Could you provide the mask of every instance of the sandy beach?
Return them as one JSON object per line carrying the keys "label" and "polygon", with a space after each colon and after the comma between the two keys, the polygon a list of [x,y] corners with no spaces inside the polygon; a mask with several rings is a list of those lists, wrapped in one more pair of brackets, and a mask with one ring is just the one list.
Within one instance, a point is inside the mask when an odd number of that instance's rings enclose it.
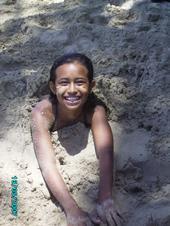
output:
{"label": "sandy beach", "polygon": [[[55,58],[69,52],[81,52],[90,57],[94,65],[96,87],[94,91],[106,104],[109,110],[108,118],[114,135],[115,162],[114,167],[115,182],[114,191],[114,199],[126,221],[124,226],[170,226],[170,65],[170,2],[155,3],[142,0],[117,1],[115,6],[104,0],[72,0],[68,1],[60,0],[0,0],[0,7],[1,18],[0,23],[0,134],[0,226],[67,226],[62,208],[52,199],[42,177],[34,152],[30,130],[30,114],[33,107],[43,96],[48,94],[48,88],[49,70]],[[96,157],[91,131],[80,122],[73,126],[67,127],[52,134],[52,140],[56,157],[56,165],[62,174],[70,192],[81,207],[88,212],[92,210],[96,203],[99,179],[98,172],[98,161]],[[11,215],[11,179],[14,175],[18,177],[18,217]]]}

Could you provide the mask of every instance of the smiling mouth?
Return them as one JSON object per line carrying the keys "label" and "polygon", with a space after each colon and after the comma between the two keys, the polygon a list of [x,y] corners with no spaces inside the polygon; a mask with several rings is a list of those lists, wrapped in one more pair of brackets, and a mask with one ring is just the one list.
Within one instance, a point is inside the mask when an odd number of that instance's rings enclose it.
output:
{"label": "smiling mouth", "polygon": [[64,98],[69,105],[76,105],[78,102],[79,104],[80,98],[81,100],[80,96],[68,96],[64,97]]}

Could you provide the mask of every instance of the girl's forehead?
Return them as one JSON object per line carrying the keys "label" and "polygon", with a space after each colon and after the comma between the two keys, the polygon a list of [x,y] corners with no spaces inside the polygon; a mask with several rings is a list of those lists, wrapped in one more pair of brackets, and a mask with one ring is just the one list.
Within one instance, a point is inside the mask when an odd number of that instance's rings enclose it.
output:
{"label": "girl's forehead", "polygon": [[62,76],[69,77],[75,75],[75,76],[78,75],[82,77],[88,77],[88,70],[85,66],[78,62],[74,62],[70,63],[66,63],[59,66],[56,70],[56,74],[57,78],[60,77],[64,77]]}

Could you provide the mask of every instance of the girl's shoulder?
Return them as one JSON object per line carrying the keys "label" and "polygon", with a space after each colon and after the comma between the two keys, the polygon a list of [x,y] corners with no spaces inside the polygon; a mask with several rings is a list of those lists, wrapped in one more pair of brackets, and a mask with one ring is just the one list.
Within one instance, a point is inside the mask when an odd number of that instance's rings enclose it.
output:
{"label": "girl's shoulder", "polygon": [[98,108],[99,106],[103,107],[106,111],[107,113],[108,109],[106,105],[103,100],[99,98],[96,94],[92,92],[91,94],[90,92],[90,94],[87,101],[86,107],[88,111],[95,111],[93,110],[97,108],[96,107]]}
{"label": "girl's shoulder", "polygon": [[43,112],[51,112],[52,110],[52,103],[48,97],[46,98],[45,98],[38,102],[33,109],[33,111],[40,112],[38,113]]}
{"label": "girl's shoulder", "polygon": [[40,122],[43,121],[47,121],[49,125],[49,129],[51,124],[52,125],[55,119],[54,108],[53,104],[52,103],[48,97],[44,99],[37,103],[35,107],[33,108],[32,113],[32,118],[33,118],[38,121]]}
{"label": "girl's shoulder", "polygon": [[85,123],[87,127],[91,127],[92,123],[92,119],[96,118],[96,115],[98,118],[101,114],[101,118],[103,116],[107,118],[108,110],[108,109],[105,103],[93,93],[92,92],[89,96],[88,100],[85,107],[86,109],[86,114]]}

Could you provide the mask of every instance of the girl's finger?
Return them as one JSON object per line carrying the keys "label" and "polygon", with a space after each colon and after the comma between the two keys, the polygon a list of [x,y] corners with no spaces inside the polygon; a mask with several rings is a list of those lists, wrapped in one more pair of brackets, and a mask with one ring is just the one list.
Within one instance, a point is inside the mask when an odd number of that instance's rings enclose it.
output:
{"label": "girl's finger", "polygon": [[109,226],[117,226],[116,221],[115,221],[113,217],[112,219],[112,215],[110,213],[106,215],[106,219]]}
{"label": "girl's finger", "polygon": [[121,221],[125,222],[125,220],[123,216],[122,217],[122,213],[121,215],[119,211],[116,211],[117,216],[121,219]]}
{"label": "girl's finger", "polygon": [[121,219],[118,215],[117,212],[113,211],[115,212],[111,212],[111,215],[115,222],[116,226],[121,226],[122,222],[121,224]]}
{"label": "girl's finger", "polygon": [[97,205],[97,213],[100,219],[105,223],[106,221],[105,212],[101,205]]}
{"label": "girl's finger", "polygon": [[93,223],[98,224],[100,224],[101,221],[99,216],[98,216],[96,211],[94,209],[90,215],[89,213],[89,218],[91,219]]}
{"label": "girl's finger", "polygon": [[96,224],[100,224],[100,222],[101,222],[99,217],[98,217],[92,216],[94,217],[91,217],[92,222],[94,222]]}

